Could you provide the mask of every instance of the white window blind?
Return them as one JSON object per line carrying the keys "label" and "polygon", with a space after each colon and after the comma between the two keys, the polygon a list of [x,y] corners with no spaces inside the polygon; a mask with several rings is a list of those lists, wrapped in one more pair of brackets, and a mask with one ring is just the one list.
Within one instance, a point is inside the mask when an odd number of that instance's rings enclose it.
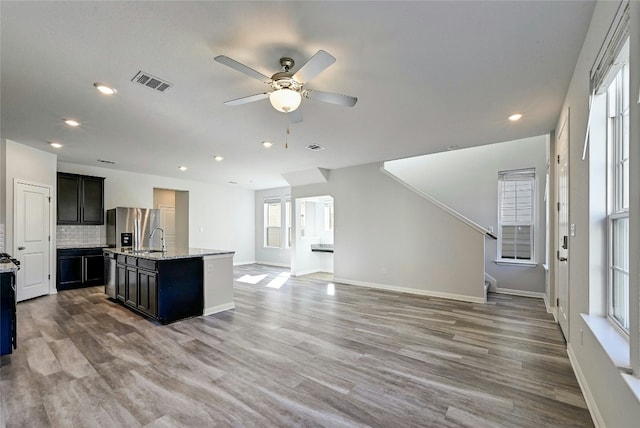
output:
{"label": "white window blind", "polygon": [[280,199],[265,199],[264,202],[264,245],[267,247],[281,247],[281,237],[282,213],[281,209],[282,205]]}
{"label": "white window blind", "polygon": [[499,173],[499,214],[498,259],[503,260],[533,261],[535,210],[535,169],[526,169],[525,170],[503,171]]}
{"label": "white window blind", "polygon": [[[630,8],[628,0],[621,2],[610,26],[604,41],[600,48],[590,72],[590,88],[589,109],[582,160],[585,160],[586,156],[589,137],[592,115],[591,111],[594,95],[605,93],[618,72],[627,63],[629,46],[628,42],[629,34]],[[639,94],[639,104],[640,102],[640,92]]]}

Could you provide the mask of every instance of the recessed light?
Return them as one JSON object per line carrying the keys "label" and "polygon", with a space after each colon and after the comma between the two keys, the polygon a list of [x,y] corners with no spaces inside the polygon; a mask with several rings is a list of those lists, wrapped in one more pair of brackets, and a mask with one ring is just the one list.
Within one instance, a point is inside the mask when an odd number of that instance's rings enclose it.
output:
{"label": "recessed light", "polygon": [[522,114],[518,113],[514,114],[513,114],[507,118],[511,121],[517,121],[522,118]]}
{"label": "recessed light", "polygon": [[52,147],[57,149],[62,147],[64,146],[60,143],[53,142],[49,142],[49,145]]}
{"label": "recessed light", "polygon": [[93,85],[98,91],[105,95],[112,95],[118,92],[117,91],[117,90],[108,85],[103,83],[95,82]]}
{"label": "recessed light", "polygon": [[178,169],[182,171],[186,171],[188,168],[189,167],[183,166],[179,166]]}
{"label": "recessed light", "polygon": [[224,157],[219,155],[215,155],[214,158],[215,161],[220,162],[224,159]]}
{"label": "recessed light", "polygon": [[262,144],[265,148],[269,148],[272,147],[272,143],[269,141],[263,141]]}
{"label": "recessed light", "polygon": [[65,119],[64,121],[67,125],[72,127],[76,127],[80,126],[80,123],[77,121],[73,119]]}

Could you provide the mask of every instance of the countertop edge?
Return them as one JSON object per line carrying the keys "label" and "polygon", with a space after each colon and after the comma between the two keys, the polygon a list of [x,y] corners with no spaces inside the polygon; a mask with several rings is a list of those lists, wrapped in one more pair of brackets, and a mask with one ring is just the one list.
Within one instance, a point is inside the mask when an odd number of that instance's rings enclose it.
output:
{"label": "countertop edge", "polygon": [[225,256],[223,255],[233,256],[236,251],[192,248],[175,250],[170,250],[165,253],[160,252],[148,253],[134,253],[129,250],[123,250],[120,248],[103,248],[103,251],[108,252],[145,259],[159,261],[192,258],[203,258],[209,256]]}

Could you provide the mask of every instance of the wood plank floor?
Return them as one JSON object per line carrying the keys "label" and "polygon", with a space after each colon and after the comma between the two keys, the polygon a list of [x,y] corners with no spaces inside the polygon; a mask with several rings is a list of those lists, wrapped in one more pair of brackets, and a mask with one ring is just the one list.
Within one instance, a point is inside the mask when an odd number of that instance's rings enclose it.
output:
{"label": "wood plank floor", "polygon": [[236,309],[207,317],[199,317],[165,326],[156,325],[107,299],[101,287],[65,291],[18,304],[19,346],[13,354],[0,359],[1,420],[6,426],[53,427],[222,427],[316,426],[337,427],[588,427],[593,425],[567,357],[564,340],[541,300],[492,294],[488,305],[464,303],[336,284],[332,288],[324,278],[288,278],[285,269],[251,265],[234,268]]}

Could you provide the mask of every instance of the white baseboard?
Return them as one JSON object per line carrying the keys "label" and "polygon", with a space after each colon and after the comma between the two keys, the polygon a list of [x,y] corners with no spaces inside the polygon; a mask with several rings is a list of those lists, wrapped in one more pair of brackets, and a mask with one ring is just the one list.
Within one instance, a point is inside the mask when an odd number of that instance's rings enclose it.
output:
{"label": "white baseboard", "polygon": [[333,282],[378,289],[389,291],[406,293],[432,297],[435,297],[468,302],[475,303],[485,303],[484,297],[480,297],[454,294],[435,291],[410,288],[394,286],[385,284],[371,283],[334,277]]}
{"label": "white baseboard", "polygon": [[498,287],[495,292],[500,294],[515,295],[515,296],[530,297],[544,299],[546,295],[541,292],[536,292],[524,290],[519,290],[503,288]]}
{"label": "white baseboard", "polygon": [[489,282],[489,289],[488,291],[492,292],[496,292],[497,287],[498,288],[497,284],[497,280],[485,272],[484,277],[485,281]]}
{"label": "white baseboard", "polygon": [[604,428],[606,427],[603,419],[599,411],[594,398],[589,388],[588,384],[570,344],[567,345],[567,353],[572,367],[584,397],[593,421],[596,428]]}
{"label": "white baseboard", "polygon": [[239,266],[246,265],[255,264],[258,262],[254,261],[247,261],[235,262],[234,260],[233,266]]}
{"label": "white baseboard", "polygon": [[214,314],[235,308],[235,304],[232,302],[231,302],[224,304],[215,306],[208,308],[204,308],[203,312],[203,316],[206,316]]}
{"label": "white baseboard", "polygon": [[558,322],[557,315],[557,308],[550,305],[547,294],[543,292],[543,299],[545,304],[546,312],[552,314],[556,323]]}

